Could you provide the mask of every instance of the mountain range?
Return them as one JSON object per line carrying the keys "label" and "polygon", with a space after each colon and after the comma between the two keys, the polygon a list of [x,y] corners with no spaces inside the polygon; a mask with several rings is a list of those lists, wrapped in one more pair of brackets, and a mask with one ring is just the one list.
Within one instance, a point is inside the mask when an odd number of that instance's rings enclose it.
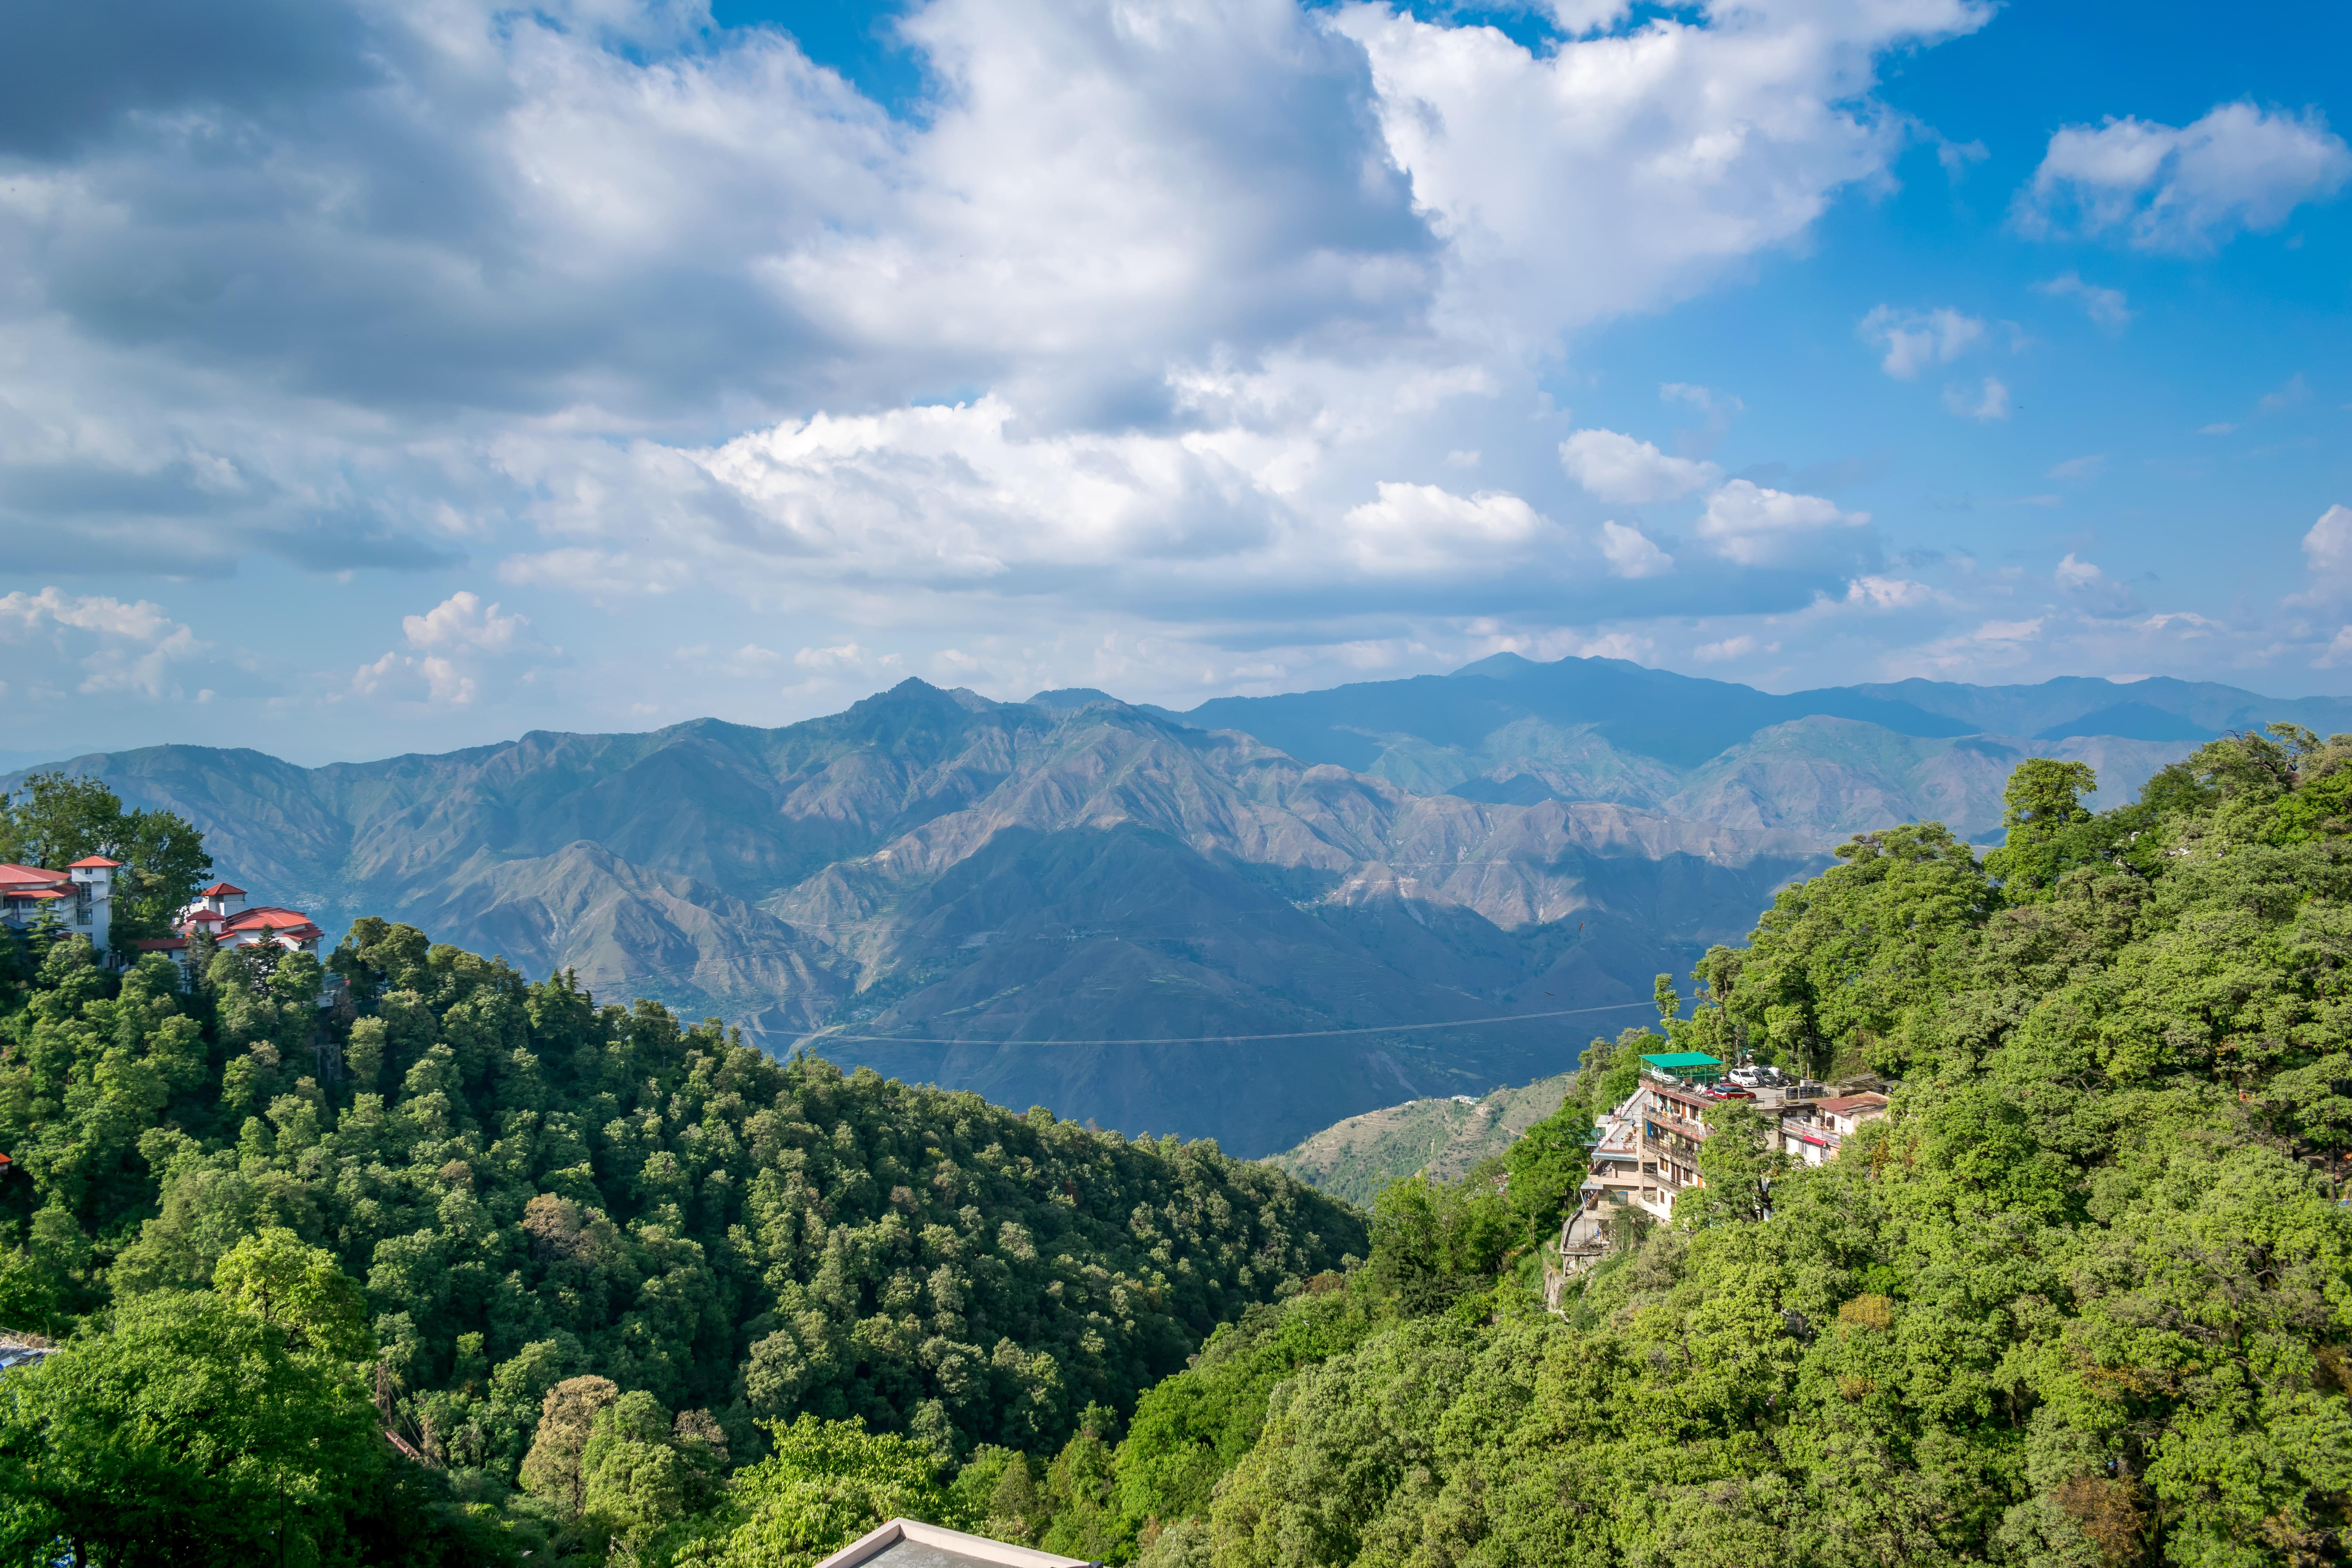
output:
{"label": "mountain range", "polygon": [[1005,704],[909,680],[838,714],[772,730],[701,720],[635,735],[532,732],[497,746],[306,769],[253,751],[173,745],[84,756],[61,765],[105,780],[130,803],[180,811],[205,830],[220,870],[264,901],[305,907],[333,931],[362,912],[397,918],[537,973],[568,966],[608,999],[644,995],[740,1024],[751,1038],[1126,1129],[1216,1136],[1236,1153],[1271,1153],[1338,1120],[1408,1098],[1483,1092],[1571,1067],[1584,1040],[1639,1018],[1654,973],[1684,971],[1709,942],[1740,940],[1777,886],[1817,868],[1842,835],[1931,816],[1982,840],[1998,837],[2001,782],[2023,755],[2084,757],[2119,795],[2211,734],[2273,720],[2352,730],[2352,702],[2270,700],[2226,687],[2164,680],[1980,688],[1920,681],[1782,695],[1598,658],[1537,663],[1505,654],[1454,673],[1285,696],[1217,699],[1182,714],[1072,689]]}

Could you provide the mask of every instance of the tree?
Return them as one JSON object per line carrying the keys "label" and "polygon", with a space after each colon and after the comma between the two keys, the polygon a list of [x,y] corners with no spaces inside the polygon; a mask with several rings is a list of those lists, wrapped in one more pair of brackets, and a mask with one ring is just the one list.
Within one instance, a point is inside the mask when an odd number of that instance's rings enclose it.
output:
{"label": "tree", "polygon": [[737,1473],[729,1489],[726,1517],[699,1540],[681,1549],[675,1561],[717,1568],[805,1568],[880,1524],[898,1516],[952,1526],[966,1521],[940,1481],[938,1458],[923,1446],[898,1435],[870,1433],[857,1421],[823,1421],[805,1414],[791,1424],[772,1426],[773,1454]]}
{"label": "tree", "polygon": [[0,802],[0,859],[61,870],[91,855],[101,855],[124,863],[116,872],[110,940],[125,948],[134,939],[166,935],[172,916],[187,904],[213,869],[200,833],[184,818],[163,810],[124,810],[120,797],[100,781],[53,770],[31,774]]}
{"label": "tree", "polygon": [[1987,856],[1984,868],[2011,902],[2024,902],[2046,893],[2059,877],[2095,850],[2080,830],[2094,818],[2081,801],[2096,789],[2095,773],[2087,763],[2030,757],[2014,770],[2003,791],[2005,842]]}
{"label": "tree", "polygon": [[1786,1155],[1767,1146],[1768,1121],[1750,1103],[1731,1100],[1707,1108],[1708,1135],[1699,1145],[1697,1165],[1703,1186],[1676,1205],[1695,1226],[1753,1223],[1769,1216],[1772,1183],[1787,1170]]}
{"label": "tree", "polygon": [[389,1452],[377,1432],[363,1390],[347,1364],[288,1347],[284,1330],[211,1292],[160,1292],[121,1304],[104,1323],[28,1370],[0,1376],[0,1552],[14,1561],[47,1561],[61,1549],[79,1563],[110,1564],[309,1563],[322,1561],[344,1541]]}

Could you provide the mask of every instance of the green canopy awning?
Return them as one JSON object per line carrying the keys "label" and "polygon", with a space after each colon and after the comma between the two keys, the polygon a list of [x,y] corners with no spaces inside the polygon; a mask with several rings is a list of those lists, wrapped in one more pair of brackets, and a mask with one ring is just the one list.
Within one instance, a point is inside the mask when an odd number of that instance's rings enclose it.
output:
{"label": "green canopy awning", "polygon": [[1723,1075],[1724,1066],[1720,1059],[1702,1052],[1675,1052],[1643,1056],[1640,1059],[1646,1065],[1678,1078],[1710,1083]]}

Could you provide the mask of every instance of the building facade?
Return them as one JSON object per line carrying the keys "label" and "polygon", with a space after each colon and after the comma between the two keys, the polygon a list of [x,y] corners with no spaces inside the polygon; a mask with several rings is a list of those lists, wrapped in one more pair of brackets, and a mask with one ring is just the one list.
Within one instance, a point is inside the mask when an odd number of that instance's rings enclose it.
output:
{"label": "building facade", "polygon": [[109,958],[115,875],[122,863],[102,856],[89,856],[60,871],[14,864],[0,865],[0,922],[20,931],[28,928],[52,910],[68,933],[88,937],[102,961]]}

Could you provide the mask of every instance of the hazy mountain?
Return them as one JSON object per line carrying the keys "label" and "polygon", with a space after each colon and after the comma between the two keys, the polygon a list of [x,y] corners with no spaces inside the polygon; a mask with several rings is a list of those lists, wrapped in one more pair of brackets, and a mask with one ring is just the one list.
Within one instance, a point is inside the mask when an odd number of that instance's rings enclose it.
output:
{"label": "hazy mountain", "polygon": [[[1998,827],[2000,783],[2024,754],[2083,755],[2125,794],[2211,725],[2278,713],[2332,729],[2333,699],[2279,704],[2219,686],[2076,681],[1989,692],[1925,682],[1781,697],[1601,659],[1539,665],[1504,656],[1457,673],[1279,698],[1221,700],[1178,717],[1076,689],[1008,705],[911,680],[835,715],[772,731],[705,720],[637,735],[529,734],[504,744],[306,770],[256,752],[175,746],[81,757],[68,766],[107,778],[130,802],[177,809],[206,829],[220,871],[264,900],[307,908],[334,930],[362,912],[413,920],[439,938],[507,954],[531,973],[567,965],[609,999],[641,994],[736,1021],[778,1050],[805,1040],[835,1058],[1134,1130],[1216,1134],[1241,1153],[1277,1150],[1342,1117],[1410,1098],[1485,1090],[1565,1069],[1586,1040],[1646,1002],[1650,977],[1745,932],[1777,885],[1816,868],[1838,835],[1931,815],[1980,836]],[[1964,732],[1990,714],[2010,733]],[[2126,731],[2083,736],[2075,719]]]}
{"label": "hazy mountain", "polygon": [[2027,687],[1983,688],[1919,680],[1777,695],[1609,659],[1568,658],[1542,665],[1506,653],[1454,672],[1274,697],[1216,699],[1176,718],[1187,724],[1243,730],[1304,760],[1343,764],[1418,790],[1525,805],[1544,798],[1610,800],[1738,826],[1778,826],[1829,837],[1894,821],[1939,818],[1979,841],[1998,835],[2000,785],[2018,760],[2032,754],[2083,759],[2100,769],[2103,799],[2129,798],[2156,770],[2221,731],[2285,719],[2326,733],[2352,730],[2352,700],[2336,698],[2272,699],[2230,687],[2159,679],[2127,683],[2072,677]]}
{"label": "hazy mountain", "polygon": [[363,911],[415,921],[440,938],[505,953],[532,973],[569,965],[608,998],[644,993],[740,1022],[779,1050],[833,1022],[815,1046],[838,1058],[1138,1130],[1216,1134],[1244,1153],[1276,1150],[1338,1116],[1418,1094],[1473,1091],[1564,1067],[1609,1014],[1431,1030],[1423,1026],[1641,1003],[1650,976],[1741,931],[1775,885],[1820,863],[1820,846],[1805,834],[1734,829],[1601,802],[1504,805],[1414,794],[1385,780],[1303,763],[1246,736],[1201,731],[1108,700],[1070,709],[990,701],[911,681],[836,716],[772,731],[701,721],[639,736],[529,735],[503,746],[305,770],[255,752],[175,746],[78,760],[135,803],[167,805],[205,826],[222,872],[268,900],[302,905],[335,927]]}

